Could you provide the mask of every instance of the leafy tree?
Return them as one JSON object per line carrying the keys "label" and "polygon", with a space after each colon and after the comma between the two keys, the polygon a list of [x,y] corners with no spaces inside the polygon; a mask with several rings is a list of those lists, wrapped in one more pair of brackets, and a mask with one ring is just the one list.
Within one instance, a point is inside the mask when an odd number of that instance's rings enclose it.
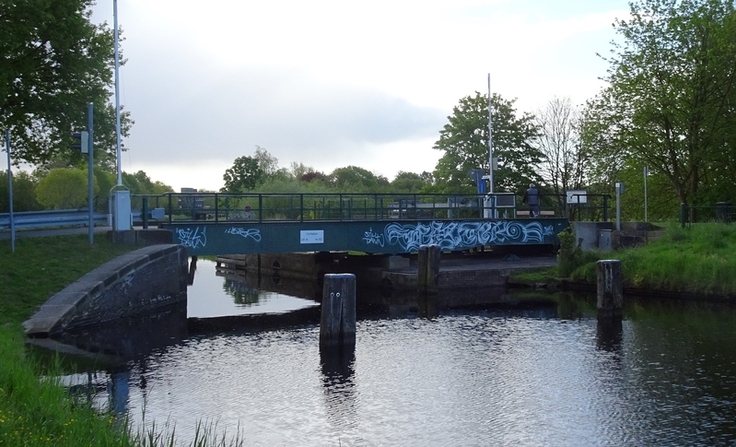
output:
{"label": "leafy tree", "polygon": [[265,177],[269,177],[275,175],[279,172],[278,159],[267,151],[266,149],[256,145],[256,150],[253,158],[255,158],[258,162],[258,166],[262,171]]}
{"label": "leafy tree", "polygon": [[133,194],[163,194],[169,192],[173,192],[173,188],[158,181],[154,182],[150,178],[144,171],[141,170],[133,174],[131,174],[124,172],[122,174],[123,180],[123,184],[128,187]]}
{"label": "leafy tree", "polygon": [[292,162],[290,172],[293,177],[297,179],[300,179],[307,174],[315,172],[314,168],[305,165],[301,163]]}
{"label": "leafy tree", "polygon": [[335,169],[329,176],[330,183],[339,190],[349,192],[380,192],[379,190],[388,186],[389,182],[384,176],[377,175],[363,168],[355,166],[349,166]]}
{"label": "leafy tree", "polygon": [[233,166],[225,171],[223,178],[225,184],[220,192],[230,192],[234,193],[243,192],[254,189],[265,180],[266,174],[260,166],[258,159],[247,156],[242,156],[235,159]]}
{"label": "leafy tree", "polygon": [[549,101],[536,115],[535,120],[539,133],[535,144],[543,156],[539,172],[545,183],[557,197],[558,206],[562,206],[565,202],[565,191],[582,189],[585,185],[587,163],[580,142],[580,117],[579,112],[571,103],[569,98],[555,98]]}
{"label": "leafy tree", "polygon": [[328,177],[323,172],[319,171],[309,171],[298,177],[301,182],[315,182],[313,181],[322,182],[328,182]]}
{"label": "leafy tree", "polygon": [[[476,91],[475,95],[462,98],[445,125],[434,148],[444,152],[433,173],[436,181],[435,190],[439,192],[461,192],[472,193],[476,191],[476,187],[468,172],[473,169],[489,169],[488,124],[488,98]],[[494,157],[499,157],[499,168],[494,173],[494,191],[512,191],[519,190],[531,181],[539,183],[539,176],[534,170],[541,160],[542,154],[531,144],[538,133],[532,116],[525,113],[518,117],[513,101],[506,100],[497,94],[493,94],[491,99],[493,134],[493,145]]]}
{"label": "leafy tree", "polygon": [[[73,164],[84,157],[72,148],[71,131],[86,127],[87,104],[91,102],[95,105],[94,135],[99,161],[108,163],[113,160],[116,147],[114,108],[109,102],[114,64],[113,51],[113,32],[106,24],[96,25],[90,22],[92,0],[39,1],[35,0],[0,1],[0,53],[4,62],[0,65],[0,128],[10,129],[16,163],[40,164],[60,156]],[[121,134],[127,135],[131,122],[127,113],[121,113]]]}
{"label": "leafy tree", "polygon": [[[36,182],[30,174],[24,171],[13,172],[12,176],[13,180],[12,186],[13,192],[13,208],[14,212],[35,211],[42,209],[42,206],[36,201]],[[9,205],[8,182],[7,172],[3,171],[0,174],[0,212],[4,213],[9,212]]]}
{"label": "leafy tree", "polygon": [[418,193],[430,185],[428,178],[432,176],[426,172],[419,174],[410,172],[400,171],[391,183],[390,187],[393,192]]}
{"label": "leafy tree", "polygon": [[[87,202],[88,182],[88,176],[87,172],[75,169],[60,168],[50,171],[48,175],[40,181],[36,189],[36,194],[38,202],[48,208],[55,209],[68,209],[86,206]],[[99,191],[99,188],[95,182],[94,188],[94,192]]]}
{"label": "leafy tree", "polygon": [[736,17],[733,0],[642,0],[630,4],[631,20],[616,20],[615,27],[624,40],[613,47],[607,79],[609,85],[586,107],[584,129],[582,134],[586,149],[593,158],[599,179],[611,184],[623,169],[634,165],[639,172],[647,164],[654,175],[665,177],[679,202],[686,203],[723,200],[734,196],[736,189],[731,173],[736,169],[736,45]]}
{"label": "leafy tree", "polygon": [[95,181],[99,187],[99,191],[95,194],[94,205],[96,210],[99,211],[107,212],[111,191],[113,187],[117,184],[117,175],[101,166],[95,166],[93,170]]}

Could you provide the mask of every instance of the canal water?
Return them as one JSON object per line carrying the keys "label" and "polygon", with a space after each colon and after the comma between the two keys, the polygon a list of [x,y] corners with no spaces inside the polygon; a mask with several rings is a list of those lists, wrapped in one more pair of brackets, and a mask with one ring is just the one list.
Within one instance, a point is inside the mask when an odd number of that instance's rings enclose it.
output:
{"label": "canal water", "polygon": [[[661,446],[666,445],[711,446],[736,445],[736,311],[722,306],[629,299],[622,323],[600,326],[595,317],[594,298],[557,295],[513,298],[512,305],[445,311],[429,321],[411,313],[397,317],[389,312],[358,316],[355,352],[320,354],[318,326],[310,324],[288,328],[189,335],[169,347],[160,347],[122,366],[67,377],[71,381],[93,383],[95,402],[127,416],[135,427],[175,428],[177,439],[190,442],[199,423],[227,436],[238,433],[246,446]],[[237,287],[214,274],[214,264],[201,260],[189,293],[189,311],[204,317],[206,312],[286,312],[315,304],[309,299]]]}

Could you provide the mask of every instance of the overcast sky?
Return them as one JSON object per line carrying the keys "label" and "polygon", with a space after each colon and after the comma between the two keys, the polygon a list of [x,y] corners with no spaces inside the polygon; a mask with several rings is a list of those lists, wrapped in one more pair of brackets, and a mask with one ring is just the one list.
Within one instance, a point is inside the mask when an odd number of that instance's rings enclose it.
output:
{"label": "overcast sky", "polygon": [[[392,179],[398,171],[432,171],[441,153],[432,147],[458,100],[477,91],[487,93],[487,77],[490,72],[492,91],[516,102],[518,111],[534,112],[555,97],[570,97],[576,105],[599,92],[608,65],[595,54],[608,54],[615,35],[611,23],[628,15],[627,0],[334,0],[118,0],[118,21],[123,30],[122,52],[127,62],[120,70],[120,100],[135,121],[129,138],[124,139],[123,171],[144,170],[151,178],[173,186],[220,190],[223,174],[238,156],[253,156],[257,145],[267,150],[287,169],[293,161],[329,173],[335,168],[356,165]],[[93,20],[113,24],[113,0],[98,0]]]}

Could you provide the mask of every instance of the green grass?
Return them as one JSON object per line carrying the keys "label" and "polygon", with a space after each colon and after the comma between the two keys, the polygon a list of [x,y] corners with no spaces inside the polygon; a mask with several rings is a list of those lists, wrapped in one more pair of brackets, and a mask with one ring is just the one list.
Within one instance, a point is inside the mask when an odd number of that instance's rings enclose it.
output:
{"label": "green grass", "polygon": [[[673,224],[668,227],[666,235],[661,239],[642,247],[605,253],[596,253],[599,259],[607,258],[620,259],[625,287],[636,287],[646,289],[663,290],[700,295],[711,294],[736,295],[736,244],[736,225],[714,223],[695,224],[684,229]],[[596,272],[595,259],[576,268],[569,276],[573,281],[596,282]]]}
{"label": "green grass", "polygon": [[[47,378],[60,377],[63,373],[60,360],[49,365],[36,359],[24,347],[24,334],[20,324],[27,319],[51,296],[95,268],[136,247],[114,245],[104,237],[98,236],[92,246],[85,235],[38,238],[19,238],[12,253],[9,241],[0,241],[0,337],[0,446],[55,447],[105,446],[124,447],[157,447],[181,445],[176,438],[174,428],[152,425],[143,432],[131,433],[126,421],[121,421],[109,414],[101,414],[87,402],[73,397],[57,381]],[[199,424],[194,439],[183,445],[198,447],[243,445],[241,432],[230,436],[216,433],[216,424]]]}
{"label": "green grass", "polygon": [[531,284],[548,283],[559,282],[559,277],[558,272],[556,267],[548,267],[540,270],[528,271],[512,273],[508,278],[512,282]]}
{"label": "green grass", "polygon": [[0,324],[20,323],[30,317],[38,307],[54,294],[93,269],[118,256],[131,250],[133,247],[114,245],[104,237],[98,235],[91,246],[86,235],[77,236],[43,237],[29,237],[16,239],[15,252],[11,252],[10,241],[0,241],[0,294],[3,298],[0,302]]}

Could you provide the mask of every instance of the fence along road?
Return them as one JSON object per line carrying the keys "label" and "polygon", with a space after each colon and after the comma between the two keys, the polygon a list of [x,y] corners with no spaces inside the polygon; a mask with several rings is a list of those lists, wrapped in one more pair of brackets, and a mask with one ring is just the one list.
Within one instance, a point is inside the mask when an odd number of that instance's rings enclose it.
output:
{"label": "fence along road", "polygon": [[[13,212],[13,222],[16,232],[16,237],[33,236],[45,236],[71,234],[82,234],[88,232],[89,214],[87,210],[71,209],[73,210],[55,210],[24,212]],[[0,239],[10,239],[10,224],[10,213],[0,213]],[[102,226],[96,227],[95,231],[106,231],[110,229],[107,225],[107,214],[101,213],[93,213],[93,224]],[[16,230],[38,230],[36,231],[18,231]]]}

